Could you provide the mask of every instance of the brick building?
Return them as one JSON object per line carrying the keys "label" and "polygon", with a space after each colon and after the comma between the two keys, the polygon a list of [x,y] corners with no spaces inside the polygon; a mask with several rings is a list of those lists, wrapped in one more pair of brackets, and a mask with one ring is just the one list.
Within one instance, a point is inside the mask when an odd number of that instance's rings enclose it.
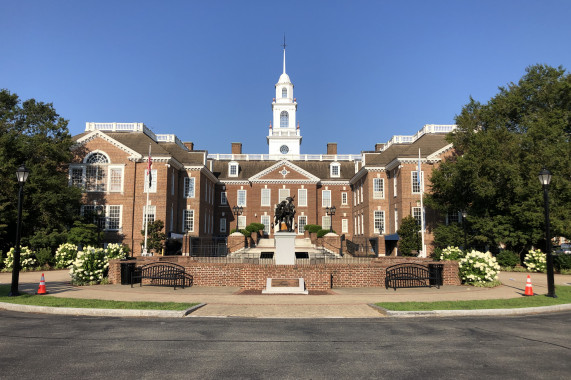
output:
{"label": "brick building", "polygon": [[[173,134],[155,134],[142,123],[86,123],[86,130],[75,137],[74,159],[69,168],[70,185],[83,187],[84,191],[82,213],[100,212],[104,216],[98,219],[107,242],[122,242],[129,245],[136,255],[140,254],[145,214],[149,220],[164,220],[166,232],[175,237],[188,236],[207,239],[227,236],[237,224],[240,229],[253,222],[264,223],[266,236],[273,236],[273,218],[275,205],[287,197],[293,197],[296,208],[296,230],[301,239],[305,224],[318,224],[325,228],[331,226],[337,233],[355,241],[363,240],[372,241],[378,254],[394,254],[399,221],[410,214],[420,220],[421,214],[420,198],[432,170],[452,148],[443,137],[455,127],[450,125],[425,125],[415,136],[395,136],[385,144],[376,144],[373,150],[353,155],[338,155],[336,143],[328,143],[323,154],[301,154],[302,135],[296,119],[297,101],[293,96],[293,85],[285,70],[285,49],[283,71],[275,87],[275,97],[272,102],[273,122],[268,128],[268,154],[243,154],[240,142],[231,143],[231,152],[223,154],[194,150],[192,142],[183,142]],[[426,216],[426,244],[429,249],[432,240],[431,229],[437,216],[429,212]],[[147,171],[149,150],[152,161],[150,188]],[[236,218],[232,211],[233,206],[242,206],[243,213]],[[420,155],[422,186],[417,182],[419,151]],[[326,207],[336,206],[334,217],[327,216]],[[149,190],[149,207],[145,206]]]}

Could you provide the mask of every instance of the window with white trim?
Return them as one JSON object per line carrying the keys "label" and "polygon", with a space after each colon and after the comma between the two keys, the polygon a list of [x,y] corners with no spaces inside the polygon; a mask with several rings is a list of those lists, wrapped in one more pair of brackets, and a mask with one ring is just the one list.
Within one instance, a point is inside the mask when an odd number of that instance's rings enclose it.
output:
{"label": "window with white trim", "polygon": [[331,163],[330,166],[330,176],[333,177],[340,177],[340,164],[338,163]]}
{"label": "window with white trim", "polygon": [[287,98],[287,90],[284,86],[282,89],[282,98]]}
{"label": "window with white trim", "polygon": [[149,190],[149,183],[148,172],[145,168],[144,192],[146,194],[148,190],[151,193],[156,193],[157,191],[157,170],[153,169],[151,171],[151,186]]}
{"label": "window with white trim", "polygon": [[227,198],[227,194],[224,190],[224,192],[221,192],[221,205],[227,205],[228,203]]}
{"label": "window with white trim", "polygon": [[280,114],[280,127],[283,128],[287,128],[289,125],[289,116],[287,111],[282,111]]}
{"label": "window with white trim", "polygon": [[348,199],[347,192],[342,192],[341,195],[341,205],[347,205],[348,203]]}
{"label": "window with white trim", "polygon": [[184,211],[183,209],[183,231],[186,232],[194,232],[194,210],[185,209]]}
{"label": "window with white trim", "polygon": [[331,216],[322,216],[322,229],[329,230],[331,227]]}
{"label": "window with white trim", "polygon": [[239,173],[239,167],[238,163],[234,162],[230,162],[229,165],[228,173],[229,177],[237,177]]}
{"label": "window with white trim", "polygon": [[357,195],[356,191],[358,190],[354,190],[353,194],[354,202],[354,206],[358,205],[357,204]]}
{"label": "window with white trim", "polygon": [[305,231],[305,227],[307,224],[307,216],[303,215],[299,215],[301,216],[298,216],[298,229],[297,233],[303,235]]}
{"label": "window with white trim", "polygon": [[357,234],[361,234],[361,219],[359,215],[357,215]]}
{"label": "window with white trim", "polygon": [[373,181],[373,198],[376,199],[384,199],[384,179],[382,178],[374,178]]}
{"label": "window with white trim", "polygon": [[[80,210],[82,216],[89,216],[92,218],[94,224],[98,225],[101,229],[109,231],[119,231],[122,227],[122,205],[82,205]],[[102,207],[102,214],[99,218],[96,213],[96,207]]]}
{"label": "window with white trim", "polygon": [[173,172],[171,174],[171,195],[174,195],[175,191],[175,174],[173,169]]}
{"label": "window with white trim", "polygon": [[364,216],[365,215],[361,214],[361,234],[364,234],[365,227],[364,222]]}
{"label": "window with white trim", "polygon": [[421,184],[419,184],[418,177],[418,172],[416,171],[412,171],[411,173],[412,187],[412,193],[416,194],[420,194],[422,188],[423,189],[424,188],[423,173],[421,170]]}
{"label": "window with white trim", "polygon": [[375,212],[374,210],[374,233],[379,234],[383,234],[385,229],[385,222],[384,211],[380,211],[376,210]]}
{"label": "window with white trim", "polygon": [[76,187],[83,188],[84,186],[83,168],[71,168],[70,171],[70,185]]}
{"label": "window with white trim", "polygon": [[298,189],[298,195],[297,206],[300,207],[306,207],[307,205],[307,189]]}
{"label": "window with white trim", "polygon": [[184,180],[184,189],[183,193],[185,198],[194,198],[195,196],[195,178],[193,177],[185,177]]}
{"label": "window with white trim", "polygon": [[396,233],[398,229],[398,211],[396,208],[394,211],[394,233]]}
{"label": "window with white trim", "polygon": [[264,226],[264,234],[268,235],[270,234],[271,226],[271,219],[270,215],[261,215],[261,224],[265,225]]}
{"label": "window with white trim", "polygon": [[395,168],[393,176],[393,197],[397,197],[397,190],[398,182],[397,175],[397,171]]}
{"label": "window with white trim", "polygon": [[220,221],[220,231],[221,233],[225,233],[227,228],[226,225],[226,220],[225,218],[221,218]]}
{"label": "window with white trim", "polygon": [[331,207],[331,190],[322,190],[322,207]]}
{"label": "window with white trim", "polygon": [[156,206],[154,205],[150,205],[148,206],[143,206],[143,212],[142,229],[146,228],[145,227],[145,218],[147,219],[149,224],[155,221],[156,213]]}
{"label": "window with white trim", "polygon": [[363,183],[361,183],[360,188],[360,203],[363,203],[363,195],[364,191],[363,187]]}
{"label": "window with white trim", "polygon": [[279,189],[279,197],[278,202],[280,202],[284,200],[286,200],[287,197],[290,197],[290,189]]}
{"label": "window with white trim", "polygon": [[102,166],[94,165],[89,165],[85,167],[85,181],[86,179],[85,190],[93,192],[101,192],[105,191],[106,183],[106,168]]}
{"label": "window with white trim", "polygon": [[238,216],[238,229],[244,229],[246,226],[246,216],[242,215],[240,216]]}
{"label": "window with white trim", "polygon": [[412,210],[413,216],[415,219],[418,225],[421,225],[421,217],[422,213],[421,211],[421,207],[413,207]]}
{"label": "window with white trim", "polygon": [[342,219],[342,233],[348,233],[348,219]]}
{"label": "window with white trim", "polygon": [[237,193],[237,205],[240,206],[246,206],[246,201],[247,191],[245,190],[238,190]]}
{"label": "window with white trim", "polygon": [[261,206],[271,206],[271,189],[263,188],[265,189],[261,189]]}

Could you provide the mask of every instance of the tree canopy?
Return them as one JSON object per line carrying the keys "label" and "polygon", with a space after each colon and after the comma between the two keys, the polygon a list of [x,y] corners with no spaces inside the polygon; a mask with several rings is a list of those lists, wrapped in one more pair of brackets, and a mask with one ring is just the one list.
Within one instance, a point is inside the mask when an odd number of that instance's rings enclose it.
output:
{"label": "tree canopy", "polygon": [[22,243],[26,245],[30,241],[51,241],[47,236],[67,230],[77,215],[81,194],[79,189],[68,186],[67,164],[72,160],[71,150],[72,140],[67,127],[68,122],[57,114],[52,104],[40,102],[30,99],[22,103],[17,95],[5,90],[0,90],[0,180],[2,184],[0,188],[0,250],[6,251],[14,245],[16,232],[18,189],[16,170],[22,163],[29,169],[30,175],[24,186],[24,198],[22,222]]}
{"label": "tree canopy", "polygon": [[414,217],[409,215],[403,219],[397,233],[399,236],[399,240],[398,249],[400,254],[404,256],[415,256],[421,251],[422,247],[422,242],[420,230],[420,225]]}
{"label": "tree canopy", "polygon": [[544,210],[543,191],[537,175],[543,167],[552,172],[552,179],[549,189],[552,236],[563,236],[571,239],[571,223],[569,210],[571,210],[571,76],[561,67],[555,68],[544,65],[535,65],[526,69],[526,74],[517,82],[499,88],[499,93],[483,105],[471,98],[456,118],[457,129],[447,137],[454,146],[456,152],[431,174],[432,190],[427,200],[431,206],[445,212],[463,210],[468,212],[467,222],[473,242],[494,247],[503,244],[509,249],[520,252],[524,249],[544,243]]}

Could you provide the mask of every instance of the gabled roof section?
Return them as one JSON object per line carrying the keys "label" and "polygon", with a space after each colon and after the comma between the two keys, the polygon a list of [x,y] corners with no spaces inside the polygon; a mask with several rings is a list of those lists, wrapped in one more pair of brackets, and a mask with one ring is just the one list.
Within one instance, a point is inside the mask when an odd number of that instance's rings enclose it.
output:
{"label": "gabled roof section", "polygon": [[[141,153],[127,145],[123,142],[114,138],[114,137],[107,134],[98,130],[91,132],[85,132],[77,136],[72,137],[75,142],[75,146],[82,145],[96,138],[100,138],[106,141],[129,154],[134,158],[141,159],[143,155]],[[147,153],[148,151],[148,143],[147,145]]]}
{"label": "gabled roof section", "polygon": [[446,134],[425,134],[412,143],[396,144],[392,145],[382,152],[368,152],[364,153],[366,167],[385,167],[395,160],[400,159],[418,159],[419,149],[420,151],[421,157],[426,158],[431,156],[435,153],[447,148],[450,144],[445,140]]}
{"label": "gabled roof section", "polygon": [[301,168],[288,160],[282,160],[249,178],[249,182],[258,183],[290,182],[301,183],[319,183],[320,178]]}

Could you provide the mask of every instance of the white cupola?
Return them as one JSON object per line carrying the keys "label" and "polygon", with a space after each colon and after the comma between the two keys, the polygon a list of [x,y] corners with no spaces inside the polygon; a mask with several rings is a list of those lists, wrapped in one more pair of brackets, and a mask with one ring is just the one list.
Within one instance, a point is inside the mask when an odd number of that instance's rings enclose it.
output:
{"label": "white cupola", "polygon": [[283,72],[280,76],[278,81],[275,85],[275,97],[272,102],[273,116],[273,128],[270,129],[267,137],[267,141],[269,146],[269,154],[282,156],[285,158],[300,154],[300,145],[302,139],[300,135],[299,127],[296,123],[297,102],[293,95],[293,85],[286,71],[285,42],[284,36],[283,63]]}

